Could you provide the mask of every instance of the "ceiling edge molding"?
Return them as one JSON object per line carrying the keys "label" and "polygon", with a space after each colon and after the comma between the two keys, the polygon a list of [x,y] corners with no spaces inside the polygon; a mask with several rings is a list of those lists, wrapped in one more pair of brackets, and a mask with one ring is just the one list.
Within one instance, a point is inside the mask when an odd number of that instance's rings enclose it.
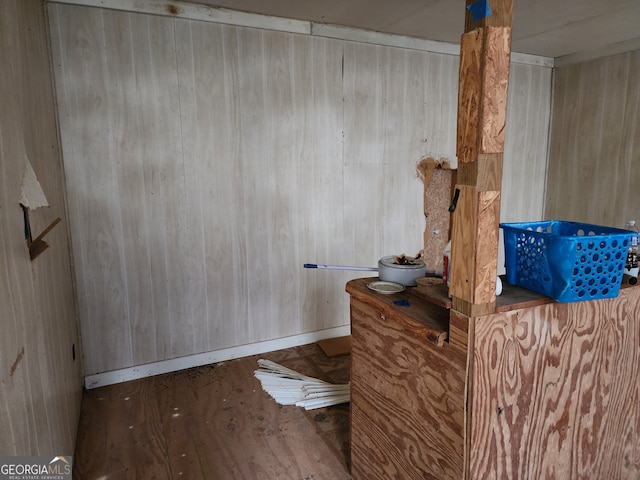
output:
{"label": "ceiling edge molding", "polygon": [[[430,40],[352,28],[335,25],[312,23],[312,35],[355,42],[417,50],[433,53],[438,53],[459,56],[460,52],[460,44],[434,41]],[[535,55],[511,52],[511,62],[552,68],[554,64],[553,58]]]}
{"label": "ceiling edge molding", "polygon": [[370,44],[425,51],[434,53],[438,53],[454,55],[459,55],[460,51],[460,46],[456,44],[429,40],[391,34],[336,25],[312,23],[312,35],[316,36]]}
{"label": "ceiling edge molding", "polygon": [[45,0],[49,3],[67,4],[71,5],[92,7],[136,13],[140,13],[193,20],[247,27],[310,35],[311,31],[311,22],[245,12],[184,2],[159,2],[155,0]]}

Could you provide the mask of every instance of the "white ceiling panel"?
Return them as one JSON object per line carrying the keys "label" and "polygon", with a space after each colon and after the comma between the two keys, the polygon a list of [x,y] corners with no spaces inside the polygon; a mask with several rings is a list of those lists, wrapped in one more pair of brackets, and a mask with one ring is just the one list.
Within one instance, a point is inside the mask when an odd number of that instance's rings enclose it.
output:
{"label": "white ceiling panel", "polygon": [[[464,28],[464,0],[242,0],[200,0],[196,3],[237,10],[322,23],[333,24],[386,33],[452,43],[458,43]],[[512,51],[555,58],[587,51],[606,49],[610,45],[626,42],[640,38],[640,0],[515,0],[514,13]]]}

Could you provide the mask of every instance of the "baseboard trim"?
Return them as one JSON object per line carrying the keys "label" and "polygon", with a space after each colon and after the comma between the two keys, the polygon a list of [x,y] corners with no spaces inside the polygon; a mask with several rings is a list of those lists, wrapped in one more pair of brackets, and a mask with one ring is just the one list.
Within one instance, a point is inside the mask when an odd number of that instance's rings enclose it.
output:
{"label": "baseboard trim", "polygon": [[172,372],[199,366],[226,361],[234,359],[312,343],[322,340],[350,335],[350,325],[343,326],[297,335],[202,353],[170,359],[106,372],[88,375],[84,377],[84,385],[86,389],[91,389],[124,382]]}

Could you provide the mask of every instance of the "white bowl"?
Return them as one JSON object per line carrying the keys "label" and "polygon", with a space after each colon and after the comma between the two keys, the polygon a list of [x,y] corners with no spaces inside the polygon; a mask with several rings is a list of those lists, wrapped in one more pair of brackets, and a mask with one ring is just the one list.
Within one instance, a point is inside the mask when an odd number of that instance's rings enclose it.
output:
{"label": "white bowl", "polygon": [[420,262],[416,264],[401,265],[393,263],[396,257],[397,256],[385,256],[378,261],[378,271],[380,279],[384,281],[398,283],[405,286],[417,286],[416,279],[426,276],[426,267],[424,263]]}

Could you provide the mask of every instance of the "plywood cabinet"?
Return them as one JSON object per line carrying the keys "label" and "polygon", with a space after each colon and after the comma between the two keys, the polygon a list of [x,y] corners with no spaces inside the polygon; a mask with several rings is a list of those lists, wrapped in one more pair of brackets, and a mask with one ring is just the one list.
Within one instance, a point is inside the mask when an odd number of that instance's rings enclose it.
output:
{"label": "plywood cabinet", "polygon": [[519,293],[506,287],[496,313],[471,319],[457,312],[430,304],[415,288],[395,295],[382,295],[367,289],[367,278],[349,282],[346,288],[351,297],[352,343],[351,463],[353,479],[426,478],[441,479],[541,479],[545,478],[582,479],[640,479],[640,287],[624,288],[616,299],[559,304],[543,297],[530,297],[522,304],[516,294],[511,305],[507,296]]}
{"label": "plywood cabinet", "polygon": [[[464,391],[466,380],[466,350],[447,341],[449,318],[448,310],[416,297],[403,294],[383,295],[368,291],[366,278],[349,282],[347,289],[351,295],[352,344],[351,365],[351,454],[352,475],[357,479],[388,479],[461,478],[463,473],[464,412]],[[397,306],[392,302],[408,298],[409,307]]]}

